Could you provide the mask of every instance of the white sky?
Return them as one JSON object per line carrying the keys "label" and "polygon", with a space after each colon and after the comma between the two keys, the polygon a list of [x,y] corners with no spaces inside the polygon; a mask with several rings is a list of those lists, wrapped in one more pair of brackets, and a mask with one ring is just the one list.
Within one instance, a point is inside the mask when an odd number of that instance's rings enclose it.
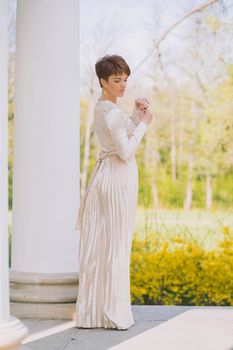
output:
{"label": "white sky", "polygon": [[[127,61],[132,69],[144,58],[153,45],[152,40],[159,37],[162,32],[178,19],[190,10],[206,1],[207,0],[97,0],[80,0],[80,30],[81,34],[80,57],[81,65],[80,70],[82,86],[86,85],[87,76],[94,67],[96,60],[104,54],[111,54],[116,53],[123,56]],[[187,51],[190,50],[190,39],[193,17],[186,20],[173,31],[161,45],[161,50],[163,62],[181,61],[182,63],[188,59]],[[224,21],[229,23],[229,26],[233,32],[233,0],[222,0],[212,7],[218,14],[222,12],[220,6],[223,3],[228,10],[221,17]],[[153,55],[137,72],[135,76],[148,84],[147,75],[151,70],[154,58]],[[225,42],[224,55],[227,60],[232,62],[233,56],[232,52],[233,48],[233,41]],[[181,79],[182,75],[181,71],[176,67],[171,64],[170,69],[177,79]],[[14,13],[16,6],[16,0],[9,0],[9,6]],[[113,39],[111,47],[107,49],[106,46],[111,37]],[[206,49],[208,56],[208,50],[211,51],[211,42]],[[221,45],[221,41],[214,46]]]}
{"label": "white sky", "polygon": [[[101,47],[109,34],[122,30],[122,34],[116,37],[111,48],[104,53],[112,54],[116,53],[123,56],[133,69],[139,61],[145,57],[148,51],[152,46],[152,39],[156,38],[176,20],[195,7],[205,2],[205,0],[123,0],[98,0],[98,2],[91,0],[81,0],[81,36],[82,40],[81,49],[81,66],[85,64],[87,56],[84,47],[88,47],[88,57],[90,61],[90,65],[94,66],[95,61],[101,55],[93,42],[93,34],[97,32],[100,25],[97,23],[102,23],[102,36],[97,34],[97,41],[99,41],[99,47]],[[185,60],[186,51],[191,42],[185,37],[191,34],[191,25],[194,18],[189,18],[176,28],[161,45],[161,51],[164,61],[181,60]],[[152,56],[151,60],[147,61],[140,69],[140,75],[145,76],[151,69]],[[228,19],[232,23],[233,5],[224,16],[224,20]],[[227,7],[233,4],[233,0],[225,0],[223,4]],[[219,3],[213,6],[219,14],[221,11]],[[86,74],[84,69],[81,74]],[[177,75],[182,74],[177,71]]]}

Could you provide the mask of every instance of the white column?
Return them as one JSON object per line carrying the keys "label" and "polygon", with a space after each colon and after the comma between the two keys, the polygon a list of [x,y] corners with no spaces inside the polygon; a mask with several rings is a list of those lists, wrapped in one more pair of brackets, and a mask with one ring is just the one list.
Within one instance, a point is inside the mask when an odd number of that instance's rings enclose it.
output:
{"label": "white column", "polygon": [[28,333],[27,328],[16,318],[9,313],[9,279],[8,256],[8,93],[8,79],[7,75],[8,70],[7,66],[8,58],[7,29],[7,0],[0,0],[0,80],[0,349],[16,349]]}
{"label": "white column", "polygon": [[18,0],[16,24],[15,108],[14,131],[13,195],[12,232],[11,303],[15,314],[24,317],[53,317],[70,318],[74,309],[77,295],[78,273],[78,235],[74,228],[79,200],[79,38],[79,0],[42,0],[38,1],[26,0]]}

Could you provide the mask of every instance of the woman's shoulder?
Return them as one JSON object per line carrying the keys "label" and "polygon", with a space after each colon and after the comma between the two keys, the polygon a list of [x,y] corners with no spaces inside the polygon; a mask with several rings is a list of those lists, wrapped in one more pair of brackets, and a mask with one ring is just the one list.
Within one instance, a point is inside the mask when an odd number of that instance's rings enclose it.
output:
{"label": "woman's shoulder", "polygon": [[105,112],[107,112],[113,109],[116,110],[121,111],[118,105],[115,103],[109,100],[104,100],[98,99],[96,103],[96,109],[101,110]]}
{"label": "woman's shoulder", "polygon": [[123,117],[123,113],[119,106],[115,103],[109,100],[98,100],[96,103],[95,109],[98,114],[104,115],[104,119],[109,118],[112,116],[113,116],[116,118],[118,115],[120,119],[121,118]]}

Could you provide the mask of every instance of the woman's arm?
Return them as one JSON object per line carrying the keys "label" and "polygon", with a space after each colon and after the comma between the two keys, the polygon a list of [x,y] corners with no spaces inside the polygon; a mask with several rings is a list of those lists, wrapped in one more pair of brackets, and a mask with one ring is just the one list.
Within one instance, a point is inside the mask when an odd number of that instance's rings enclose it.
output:
{"label": "woman's arm", "polygon": [[140,113],[140,111],[135,108],[134,109],[133,114],[129,116],[127,114],[126,119],[126,127],[127,131],[131,136],[136,127],[138,125],[140,121],[139,117]]}
{"label": "woman's arm", "polygon": [[141,118],[140,117],[141,114],[147,110],[150,104],[148,100],[144,98],[137,98],[135,101],[135,105],[133,113],[130,117],[127,117],[126,122],[126,127],[129,134],[133,134],[132,133],[137,125],[139,124]]}
{"label": "woman's arm", "polygon": [[125,124],[125,120],[124,113],[120,109],[116,108],[112,108],[105,116],[105,121],[116,149],[116,150],[121,158],[126,161],[130,159],[134,155],[138,145],[145,133],[148,127],[146,123],[140,120],[137,125],[134,125],[134,130],[132,130],[132,135],[128,138],[127,130]]}

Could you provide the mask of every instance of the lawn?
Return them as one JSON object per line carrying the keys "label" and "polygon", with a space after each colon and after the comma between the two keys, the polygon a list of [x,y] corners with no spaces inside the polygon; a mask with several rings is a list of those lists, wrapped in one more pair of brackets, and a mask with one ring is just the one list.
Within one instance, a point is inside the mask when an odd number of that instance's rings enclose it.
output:
{"label": "lawn", "polygon": [[178,234],[186,236],[191,236],[203,245],[208,250],[214,249],[217,241],[221,238],[223,229],[227,227],[233,229],[233,211],[216,211],[194,210],[187,211],[183,210],[161,210],[157,211],[147,210],[138,207],[136,219],[135,231],[140,239],[144,239],[148,233],[153,233],[161,236],[161,238],[165,239]]}
{"label": "lawn", "polygon": [[[140,239],[144,239],[148,233],[154,233],[156,236],[159,235],[164,239],[171,237],[178,234],[187,236],[191,236],[201,242],[206,249],[209,250],[214,249],[217,241],[221,238],[223,229],[227,227],[233,230],[233,211],[216,211],[194,210],[187,211],[181,210],[162,210],[156,211],[150,210],[146,210],[142,208],[138,208],[136,218],[135,231]],[[9,234],[11,237],[12,226],[11,228],[12,214],[10,210],[8,215],[9,225]]]}

